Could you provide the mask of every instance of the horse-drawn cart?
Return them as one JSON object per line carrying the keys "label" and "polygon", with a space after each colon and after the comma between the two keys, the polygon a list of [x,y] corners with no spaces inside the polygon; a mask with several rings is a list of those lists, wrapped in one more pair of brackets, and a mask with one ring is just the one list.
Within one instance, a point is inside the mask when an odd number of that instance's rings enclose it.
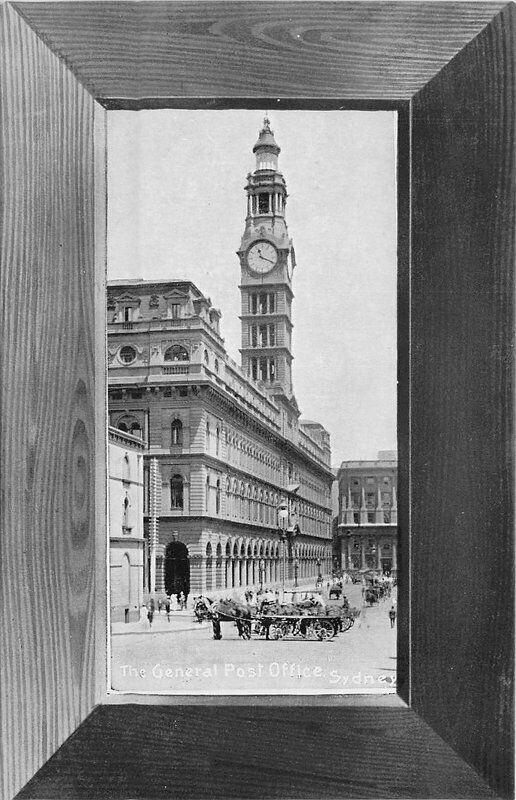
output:
{"label": "horse-drawn cart", "polygon": [[346,607],[337,608],[333,607],[325,608],[296,609],[292,607],[282,610],[265,606],[258,611],[254,608],[237,604],[222,603],[216,606],[209,614],[213,624],[214,638],[222,638],[220,622],[232,622],[236,624],[239,636],[243,639],[250,639],[253,634],[266,640],[299,639],[321,641],[334,638],[338,633],[348,631],[354,624],[355,618],[359,613],[358,609]]}

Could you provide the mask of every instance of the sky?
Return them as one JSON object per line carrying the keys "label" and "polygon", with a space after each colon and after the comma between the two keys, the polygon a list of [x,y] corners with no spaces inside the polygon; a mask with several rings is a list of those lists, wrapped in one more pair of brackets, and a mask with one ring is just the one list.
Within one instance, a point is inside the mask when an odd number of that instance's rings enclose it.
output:
{"label": "sky", "polygon": [[[386,111],[275,111],[268,116],[280,150],[279,167],[286,180],[288,195],[286,221],[295,248],[297,265],[293,279],[293,379],[295,396],[304,418],[320,421],[331,433],[332,463],[336,468],[344,460],[375,459],[378,450],[396,450],[396,112]],[[243,231],[246,211],[245,180],[255,161],[252,150],[267,110],[164,110],[108,112],[108,279],[189,279],[222,311],[221,332],[230,356],[240,363],[240,265],[236,254]]]}

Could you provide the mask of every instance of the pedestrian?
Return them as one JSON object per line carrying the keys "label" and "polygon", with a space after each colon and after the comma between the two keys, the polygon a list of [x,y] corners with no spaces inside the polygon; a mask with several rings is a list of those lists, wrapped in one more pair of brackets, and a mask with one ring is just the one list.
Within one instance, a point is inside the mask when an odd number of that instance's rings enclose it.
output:
{"label": "pedestrian", "polygon": [[149,627],[153,627],[152,626],[155,610],[155,602],[153,598],[151,598],[148,603],[147,608],[147,616],[149,623]]}
{"label": "pedestrian", "polygon": [[394,628],[396,617],[396,609],[393,603],[388,613],[388,615],[390,620],[390,624],[391,628]]}
{"label": "pedestrian", "polygon": [[220,619],[219,612],[218,614],[219,605],[216,601],[210,605],[210,615],[212,623],[213,635],[213,639],[218,640],[222,639]]}
{"label": "pedestrian", "polygon": [[167,621],[170,622],[170,612],[171,608],[170,601],[168,598],[165,603],[165,610],[167,618]]}
{"label": "pedestrian", "polygon": [[185,609],[185,596],[183,592],[184,591],[181,591],[178,598],[181,611]]}

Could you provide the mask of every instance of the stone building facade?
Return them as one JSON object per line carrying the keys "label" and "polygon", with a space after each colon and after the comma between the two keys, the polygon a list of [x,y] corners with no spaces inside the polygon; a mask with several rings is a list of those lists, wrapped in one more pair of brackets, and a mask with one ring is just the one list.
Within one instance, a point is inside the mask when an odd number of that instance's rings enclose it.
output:
{"label": "stone building facade", "polygon": [[139,609],[142,603],[144,584],[143,477],[144,445],[141,439],[110,426],[108,432],[109,527],[110,549],[110,602],[112,622],[129,622],[139,619]]}
{"label": "stone building facade", "polygon": [[318,422],[303,422],[293,393],[290,367],[292,359],[291,328],[293,248],[285,223],[286,182],[277,170],[278,149],[267,120],[254,149],[258,165],[247,181],[248,211],[240,250],[242,309],[242,367],[228,357],[220,331],[220,313],[191,281],[117,281],[108,283],[109,424],[141,438],[145,448],[144,493],[145,536],[148,542],[147,580],[150,591],[226,593],[247,586],[293,584],[331,573],[331,457],[329,434]]}
{"label": "stone building facade", "polygon": [[396,453],[392,451],[380,451],[376,461],[346,461],[342,463],[337,476],[339,496],[339,520],[336,537],[334,541],[337,559],[340,563],[340,569],[347,570],[373,568],[396,575],[398,567],[397,550],[398,539],[397,516],[397,462]]}

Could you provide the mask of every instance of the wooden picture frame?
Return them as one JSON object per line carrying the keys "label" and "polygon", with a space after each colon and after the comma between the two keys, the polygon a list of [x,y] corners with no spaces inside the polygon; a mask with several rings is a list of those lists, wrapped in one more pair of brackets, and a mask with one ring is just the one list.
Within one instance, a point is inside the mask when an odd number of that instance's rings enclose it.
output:
{"label": "wooden picture frame", "polygon": [[[4,301],[2,444],[2,678],[3,796],[25,798],[228,797],[512,797],[513,556],[512,379],[514,222],[514,4],[478,2],[221,2],[20,2],[1,5],[0,73],[2,128],[2,297]],[[161,697],[106,705],[105,230],[106,187],[105,109],[211,106],[274,108],[274,100],[281,108],[396,108],[399,114],[399,518],[401,563],[398,698],[238,698],[201,701]]]}

